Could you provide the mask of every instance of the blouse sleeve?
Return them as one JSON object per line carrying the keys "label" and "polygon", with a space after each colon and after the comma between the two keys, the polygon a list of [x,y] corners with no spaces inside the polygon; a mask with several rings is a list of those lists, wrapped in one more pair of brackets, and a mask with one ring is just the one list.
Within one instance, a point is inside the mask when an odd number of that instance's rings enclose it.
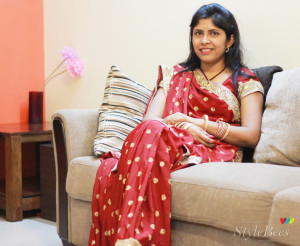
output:
{"label": "blouse sleeve", "polygon": [[255,92],[262,92],[260,93],[264,94],[264,89],[261,82],[258,80],[254,79],[250,79],[250,80],[243,82],[238,82],[238,88],[239,98],[241,99],[246,96]]}
{"label": "blouse sleeve", "polygon": [[162,87],[164,91],[166,97],[169,90],[170,86],[170,81],[173,75],[174,71],[174,67],[170,66],[160,65],[159,68],[159,73],[157,83],[157,87]]}

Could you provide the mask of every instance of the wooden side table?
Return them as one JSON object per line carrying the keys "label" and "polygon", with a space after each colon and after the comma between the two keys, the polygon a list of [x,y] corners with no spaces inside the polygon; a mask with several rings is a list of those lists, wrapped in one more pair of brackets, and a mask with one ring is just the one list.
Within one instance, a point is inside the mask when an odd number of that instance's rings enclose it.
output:
{"label": "wooden side table", "polygon": [[21,145],[25,142],[33,142],[38,143],[52,140],[52,132],[51,123],[35,124],[22,123],[18,124],[0,124],[0,140],[4,141],[5,155],[5,191],[0,193],[0,208],[6,210],[6,219],[9,221],[19,221],[23,219],[23,211],[31,210],[40,208],[40,196],[39,187],[37,187],[30,182],[25,184],[25,180],[22,177],[22,150]]}

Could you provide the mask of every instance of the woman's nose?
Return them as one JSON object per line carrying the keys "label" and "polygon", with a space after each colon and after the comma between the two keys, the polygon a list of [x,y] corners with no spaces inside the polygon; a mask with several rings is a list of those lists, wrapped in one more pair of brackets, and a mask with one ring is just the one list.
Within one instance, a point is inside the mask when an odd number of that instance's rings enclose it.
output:
{"label": "woman's nose", "polygon": [[207,35],[203,35],[203,37],[201,41],[201,42],[205,44],[210,42]]}

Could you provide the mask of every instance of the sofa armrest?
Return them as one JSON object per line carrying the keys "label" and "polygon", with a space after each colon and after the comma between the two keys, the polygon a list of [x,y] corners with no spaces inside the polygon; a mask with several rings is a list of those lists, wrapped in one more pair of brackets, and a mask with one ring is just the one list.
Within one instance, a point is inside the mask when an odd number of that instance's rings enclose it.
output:
{"label": "sofa armrest", "polygon": [[66,109],[64,110],[59,110],[52,115],[53,129],[53,137],[56,172],[56,194],[57,192],[56,200],[57,216],[56,214],[57,222],[57,231],[64,245],[71,245],[69,242],[69,199],[65,188],[69,162],[74,158],[78,156],[89,155],[93,155],[93,144],[97,129],[98,109]]}
{"label": "sofa armrest", "polygon": [[[63,110],[59,110],[52,115],[53,124],[55,124],[55,121],[60,121],[63,127],[64,135],[65,139],[66,151],[68,162],[76,157],[90,155],[94,155],[93,149],[94,141],[97,132],[98,116],[98,109],[65,109]],[[55,130],[53,127],[54,133],[54,139],[55,137]]]}

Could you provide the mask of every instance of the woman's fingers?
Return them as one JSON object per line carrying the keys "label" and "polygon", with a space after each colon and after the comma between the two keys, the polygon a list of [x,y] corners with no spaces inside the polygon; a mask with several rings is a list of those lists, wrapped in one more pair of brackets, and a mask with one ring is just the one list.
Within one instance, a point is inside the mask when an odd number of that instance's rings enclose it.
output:
{"label": "woman's fingers", "polygon": [[212,148],[214,147],[213,140],[208,137],[206,132],[201,128],[194,125],[193,125],[189,127],[188,130],[192,136],[193,136],[196,141],[197,142],[202,144],[207,147]]}
{"label": "woman's fingers", "polygon": [[176,123],[186,121],[187,116],[185,114],[177,112],[178,113],[175,113],[166,117],[163,121],[165,124],[171,125],[175,125]]}

